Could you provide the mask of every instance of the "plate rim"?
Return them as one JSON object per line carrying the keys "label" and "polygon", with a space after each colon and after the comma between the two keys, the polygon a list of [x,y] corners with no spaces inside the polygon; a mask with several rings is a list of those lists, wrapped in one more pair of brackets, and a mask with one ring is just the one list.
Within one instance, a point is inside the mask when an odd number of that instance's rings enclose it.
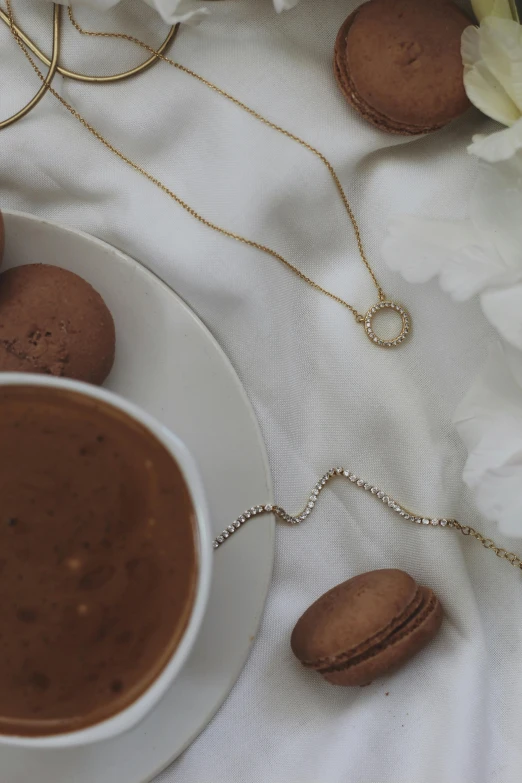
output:
{"label": "plate rim", "polygon": [[113,253],[130,268],[138,266],[145,275],[149,275],[158,285],[176,298],[190,317],[207,333],[218,352],[233,374],[234,380],[247,407],[261,444],[264,467],[271,493],[273,491],[271,471],[263,435],[251,402],[235,368],[230,359],[210,329],[184,299],[160,277],[142,262],[125,253],[109,243],[95,236],[76,228],[18,210],[2,210],[3,216],[11,216],[50,226],[57,229],[83,238],[101,246]]}
{"label": "plate rim", "polygon": [[[34,224],[46,225],[55,230],[79,237],[102,248],[117,257],[119,262],[124,264],[129,271],[139,270],[168,295],[173,296],[184,311],[206,335],[219,355],[221,360],[226,366],[242,399],[258,440],[264,471],[264,479],[268,492],[268,502],[274,504],[273,483],[267,451],[262,431],[251,402],[236,369],[210,329],[184,299],[157,274],[144,264],[106,241],[75,227],[64,224],[19,210],[3,209],[2,214],[6,219],[5,226],[7,236],[9,218],[26,220]],[[204,721],[185,741],[166,762],[163,762],[138,783],[150,783],[184,753],[187,749],[207,727],[226,701],[239,678],[251,653],[252,647],[257,638],[265,610],[272,579],[275,560],[275,539],[276,523],[273,516],[267,519],[270,548],[270,563],[262,605],[255,626],[255,632],[250,640],[236,672],[228,677],[223,694],[206,714]]]}

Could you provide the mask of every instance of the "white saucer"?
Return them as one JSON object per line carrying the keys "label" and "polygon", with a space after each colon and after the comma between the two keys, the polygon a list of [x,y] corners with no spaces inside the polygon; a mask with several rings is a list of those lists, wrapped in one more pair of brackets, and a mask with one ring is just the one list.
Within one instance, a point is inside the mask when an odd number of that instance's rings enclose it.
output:
{"label": "white saucer", "polygon": [[[117,335],[117,358],[107,386],[142,406],[180,436],[190,448],[201,469],[216,535],[246,507],[272,501],[270,473],[262,438],[249,401],[233,368],[213,337],[184,302],[152,274],[119,251],[90,236],[20,213],[5,213],[6,255],[3,268],[37,261],[61,266],[81,275],[101,293],[114,317]],[[239,676],[257,631],[271,576],[274,547],[274,521],[264,517],[251,522],[215,553],[215,568],[208,611],[191,658],[167,696],[143,723],[123,737],[95,746],[73,750],[47,751],[0,748],[0,779],[2,783],[147,783],[180,754],[209,722]]]}

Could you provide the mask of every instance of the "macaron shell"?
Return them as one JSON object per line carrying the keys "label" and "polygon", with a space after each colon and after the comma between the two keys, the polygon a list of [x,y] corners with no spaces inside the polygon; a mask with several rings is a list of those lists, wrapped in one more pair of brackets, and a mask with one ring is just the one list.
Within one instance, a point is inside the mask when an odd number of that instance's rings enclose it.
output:
{"label": "macaron shell", "polygon": [[384,569],[361,574],[331,589],[310,606],[297,622],[291,637],[291,649],[304,666],[321,669],[326,664],[344,662],[347,656],[361,655],[370,647],[389,637],[397,626],[402,624],[418,609],[423,597],[415,581],[405,572],[395,569]]}
{"label": "macaron shell", "polygon": [[40,264],[30,264],[9,269],[0,275],[0,371],[44,373],[99,384],[104,381],[112,367],[115,351],[115,329],[112,317],[101,296],[81,277],[60,267]]}
{"label": "macaron shell", "polygon": [[449,0],[370,0],[358,9],[348,29],[344,55],[354,94],[379,117],[385,118],[396,127],[439,128],[464,112],[469,106],[463,83],[463,69],[460,48],[461,33],[473,22]]}
{"label": "macaron shell", "polygon": [[344,686],[357,686],[370,684],[373,680],[395,671],[417,653],[433,639],[440,627],[443,617],[442,607],[437,597],[429,588],[421,587],[423,595],[423,608],[385,641],[371,650],[358,661],[356,657],[351,664],[347,662],[344,667],[336,670],[325,670],[321,671],[322,676],[332,684]]}
{"label": "macaron shell", "polygon": [[370,107],[356,92],[355,87],[351,80],[346,63],[346,37],[358,11],[354,11],[345,21],[338,33],[334,53],[334,74],[341,91],[348,102],[365,120],[386,133],[393,133],[399,136],[419,136],[440,129],[442,125],[421,126],[413,125],[406,125],[400,122],[394,122]]}
{"label": "macaron shell", "polygon": [[413,136],[422,135],[440,129],[444,125],[419,126],[397,123],[386,117],[370,107],[356,92],[355,87],[352,82],[347,67],[345,52],[346,52],[346,40],[348,31],[358,12],[354,11],[345,21],[339,30],[334,51],[334,74],[342,93],[353,108],[368,122],[385,132],[398,135]]}

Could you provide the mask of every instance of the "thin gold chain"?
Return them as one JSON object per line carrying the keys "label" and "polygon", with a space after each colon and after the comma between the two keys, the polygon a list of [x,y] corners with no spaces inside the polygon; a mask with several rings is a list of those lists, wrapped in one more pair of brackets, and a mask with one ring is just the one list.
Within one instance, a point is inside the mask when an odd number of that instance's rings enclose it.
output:
{"label": "thin gold chain", "polygon": [[[112,144],[98,131],[50,85],[49,92],[99,141],[126,164],[142,175],[161,190],[199,222],[219,233],[270,255],[315,289],[346,308],[353,314],[357,322],[364,323],[364,316],[345,300],[321,286],[275,250],[265,245],[228,230],[205,218],[157,178],[131,159]],[[96,37],[120,38],[136,44],[148,51],[159,59],[194,78],[225,98],[264,124],[294,141],[314,154],[327,168],[337,188],[353,227],[360,255],[378,292],[380,301],[385,301],[386,297],[365,254],[359,226],[337,175],[332,165],[320,151],[302,139],[267,119],[245,104],[219,87],[193,71],[167,57],[133,36],[121,33],[92,32],[83,30],[74,18],[71,7],[69,7],[69,17],[72,23],[81,34]],[[11,0],[6,0],[7,7],[13,35],[35,72],[41,80],[45,79],[17,32],[14,23]]]}
{"label": "thin gold chain", "polygon": [[[320,151],[296,135],[269,120],[224,90],[188,68],[159,53],[144,42],[128,34],[88,31],[81,27],[74,17],[72,7],[68,5],[68,16],[73,26],[82,35],[96,37],[118,38],[137,44],[168,64],[196,79],[234,104],[264,124],[294,141],[314,154],[327,168],[338,190],[353,227],[360,255],[378,291],[381,301],[386,298],[380,286],[366,256],[358,224],[339,179],[332,165]],[[220,228],[201,217],[192,209],[175,197],[178,202],[194,216],[206,225],[223,233],[228,236],[251,245],[272,255],[283,263],[313,287],[347,307],[359,320],[362,316],[345,301],[327,291],[306,276],[298,269],[287,261],[279,254],[260,244],[246,240],[238,235]],[[495,555],[522,570],[522,559],[516,554],[496,545],[492,539],[486,537],[472,527],[463,525],[456,520],[451,520],[451,526],[466,536],[471,536],[487,549],[491,550]],[[121,154],[111,147],[113,151],[128,162]]]}
{"label": "thin gold chain", "polygon": [[[113,33],[88,31],[81,27],[73,16],[72,6],[68,5],[68,15],[72,24],[79,33],[86,36],[118,38],[134,43],[153,54],[166,63],[199,81],[262,123],[302,146],[316,156],[326,167],[332,178],[340,195],[353,227],[360,256],[366,267],[379,294],[380,299],[384,300],[385,296],[377,280],[374,272],[366,256],[359,227],[352,209],[335,170],[327,158],[317,149],[298,136],[272,122],[250,107],[224,90],[195,72],[166,56],[157,52],[150,46],[136,37],[121,33]],[[351,307],[353,313],[358,315]],[[307,282],[312,282],[306,278]]]}
{"label": "thin gold chain", "polygon": [[485,548],[492,551],[498,558],[507,560],[510,564],[522,570],[522,558],[516,554],[496,545],[492,539],[486,537],[481,533],[472,527],[463,525],[454,519],[452,526],[464,535],[466,536],[470,536],[476,540]]}
{"label": "thin gold chain", "polygon": [[[200,222],[230,237],[268,253],[294,271],[304,280],[323,293],[351,310],[359,321],[362,317],[348,303],[317,285],[275,251],[226,230],[206,220],[152,175],[136,164],[115,148],[48,84],[48,90],[75,118],[105,146],[138,172],[142,173],[148,180],[155,184]],[[176,67],[193,76],[225,96],[263,122],[280,131],[312,151],[326,164],[337,185],[353,223],[362,256],[378,289],[381,299],[385,298],[365,257],[356,222],[334,170],[322,154],[294,135],[269,122],[237,100],[201,77],[180,65],[158,54],[157,56],[167,60]],[[516,554],[496,545],[495,542],[470,526],[463,525],[456,520],[450,520],[448,525],[466,536],[470,536],[479,542],[482,546],[522,571],[522,558]],[[45,77],[38,68],[17,32],[14,22],[11,4],[11,0],[5,0],[14,38],[42,82],[45,82]],[[318,486],[319,490],[333,475],[343,473],[365,489],[376,489],[341,468],[329,471]],[[83,33],[88,35],[117,36],[142,44],[138,40],[124,34],[94,33]],[[230,526],[224,533],[223,540],[230,534]],[[406,513],[406,509],[397,505],[396,509]],[[72,23],[78,27],[69,8]],[[261,512],[262,506],[255,508],[255,513]],[[407,515],[419,522],[410,511]],[[290,522],[293,518],[283,513],[283,518],[287,517]],[[251,515],[250,510],[244,517],[248,519]],[[389,498],[384,495],[383,500],[389,503]],[[273,511],[272,506],[263,509]],[[309,511],[308,507],[303,516]]]}

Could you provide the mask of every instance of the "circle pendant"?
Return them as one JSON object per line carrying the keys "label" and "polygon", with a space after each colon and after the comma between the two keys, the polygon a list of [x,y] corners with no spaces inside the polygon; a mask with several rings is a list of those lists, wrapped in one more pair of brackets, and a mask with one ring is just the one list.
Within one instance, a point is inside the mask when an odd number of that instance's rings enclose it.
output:
{"label": "circle pendant", "polygon": [[[369,339],[375,344],[379,346],[388,348],[395,347],[403,342],[408,335],[411,327],[410,317],[407,311],[402,305],[389,301],[383,301],[376,304],[369,309],[364,319],[364,325],[365,331]],[[373,319],[376,314],[386,309],[397,312],[401,316],[402,322],[402,327],[400,332],[395,338],[387,339],[381,339],[375,333],[373,327]]]}

